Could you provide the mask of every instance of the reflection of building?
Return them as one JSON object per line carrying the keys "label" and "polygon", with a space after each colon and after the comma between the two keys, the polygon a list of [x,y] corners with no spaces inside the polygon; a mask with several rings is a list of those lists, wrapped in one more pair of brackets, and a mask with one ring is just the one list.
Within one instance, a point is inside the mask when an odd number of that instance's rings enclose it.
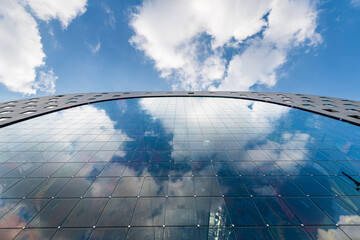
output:
{"label": "reflection of building", "polygon": [[[52,237],[56,239],[183,239],[316,239],[356,239],[360,234],[360,193],[357,188],[360,178],[360,131],[357,118],[360,103],[353,101],[313,96],[282,94],[248,93],[256,99],[276,102],[282,105],[293,105],[293,108],[252,100],[206,97],[217,93],[173,93],[158,94],[177,96],[124,99],[96,103],[58,111],[68,105],[72,106],[81,105],[87,101],[108,100],[112,98],[139,97],[140,93],[101,94],[51,97],[0,104],[3,126],[0,130],[0,239],[48,239]],[[350,122],[340,121],[294,108],[308,108],[302,104],[313,106],[311,111]],[[247,93],[222,92],[221,96],[228,97]],[[57,111],[45,115],[49,109]]]}

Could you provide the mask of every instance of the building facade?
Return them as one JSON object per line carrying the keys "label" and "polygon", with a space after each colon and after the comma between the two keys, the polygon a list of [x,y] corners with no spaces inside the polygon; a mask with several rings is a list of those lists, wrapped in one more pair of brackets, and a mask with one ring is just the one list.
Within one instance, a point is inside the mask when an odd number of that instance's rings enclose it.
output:
{"label": "building facade", "polygon": [[9,102],[0,104],[1,121],[0,134],[0,239],[358,239],[360,235],[360,153],[359,102],[336,98],[280,93],[208,92],[151,92],[147,93],[111,93],[63,95]]}

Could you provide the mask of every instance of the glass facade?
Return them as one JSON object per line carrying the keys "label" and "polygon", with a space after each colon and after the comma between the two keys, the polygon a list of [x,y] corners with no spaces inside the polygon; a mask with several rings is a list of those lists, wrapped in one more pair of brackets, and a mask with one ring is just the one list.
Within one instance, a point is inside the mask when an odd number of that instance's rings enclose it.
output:
{"label": "glass facade", "polygon": [[120,100],[91,104],[45,115],[9,126],[0,128],[0,239],[228,239],[360,239],[360,127],[296,109],[265,103],[235,99],[195,97],[163,97]]}

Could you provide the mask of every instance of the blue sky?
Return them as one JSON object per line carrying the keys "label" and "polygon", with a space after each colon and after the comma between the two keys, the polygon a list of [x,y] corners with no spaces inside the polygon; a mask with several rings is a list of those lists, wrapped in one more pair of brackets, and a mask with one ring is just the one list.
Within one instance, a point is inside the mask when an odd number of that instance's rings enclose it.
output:
{"label": "blue sky", "polygon": [[323,95],[360,100],[360,1],[354,0],[335,1],[291,0],[256,0],[252,1],[228,0],[224,1],[156,0],[139,1],[93,0],[28,0],[24,1],[2,0],[0,6],[0,101],[56,94],[86,92],[124,91],[187,90],[241,90],[290,92]]}

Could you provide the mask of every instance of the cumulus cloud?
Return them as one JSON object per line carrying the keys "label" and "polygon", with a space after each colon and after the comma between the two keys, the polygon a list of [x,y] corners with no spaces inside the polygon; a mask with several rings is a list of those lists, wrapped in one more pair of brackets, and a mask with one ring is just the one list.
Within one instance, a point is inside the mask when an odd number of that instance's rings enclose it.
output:
{"label": "cumulus cloud", "polygon": [[40,19],[48,22],[53,19],[58,19],[61,23],[65,29],[73,19],[85,13],[86,10],[87,0],[50,0],[52,1],[44,0],[27,0],[29,6],[36,16]]}
{"label": "cumulus cloud", "polygon": [[34,80],[36,76],[36,67],[44,65],[44,61],[45,55],[42,48],[41,39],[36,22],[32,16],[27,12],[23,6],[16,1],[10,0],[0,1],[0,53],[0,82],[4,84],[12,91],[32,94],[36,92],[33,86]]}
{"label": "cumulus cloud", "polygon": [[51,19],[59,19],[65,29],[73,18],[83,13],[86,9],[86,0],[66,1],[66,2],[58,0],[54,1],[28,0],[2,0],[0,3],[0,67],[0,83],[4,84],[9,90],[26,94],[36,94],[37,90],[51,93],[55,93],[55,82],[57,78],[52,69],[45,71],[46,67],[45,60],[46,56],[43,50],[43,46],[41,42],[41,36],[38,29],[38,25],[35,19],[28,10],[30,8],[36,15],[40,19],[47,21]]}
{"label": "cumulus cloud", "polygon": [[[147,0],[133,12],[130,25],[136,34],[129,41],[136,49],[143,51],[145,55],[154,62],[155,67],[160,73],[161,77],[169,79],[175,89],[184,89],[203,90],[207,89],[232,90],[247,90],[255,84],[263,84],[270,87],[276,84],[277,79],[276,70],[285,63],[288,52],[295,47],[305,45],[313,46],[321,42],[321,37],[316,31],[316,22],[317,12],[316,7],[312,0],[256,0],[252,1],[238,0],[200,0],[196,1],[186,0],[169,1],[163,0]],[[233,52],[233,56],[227,56],[229,50]]]}

